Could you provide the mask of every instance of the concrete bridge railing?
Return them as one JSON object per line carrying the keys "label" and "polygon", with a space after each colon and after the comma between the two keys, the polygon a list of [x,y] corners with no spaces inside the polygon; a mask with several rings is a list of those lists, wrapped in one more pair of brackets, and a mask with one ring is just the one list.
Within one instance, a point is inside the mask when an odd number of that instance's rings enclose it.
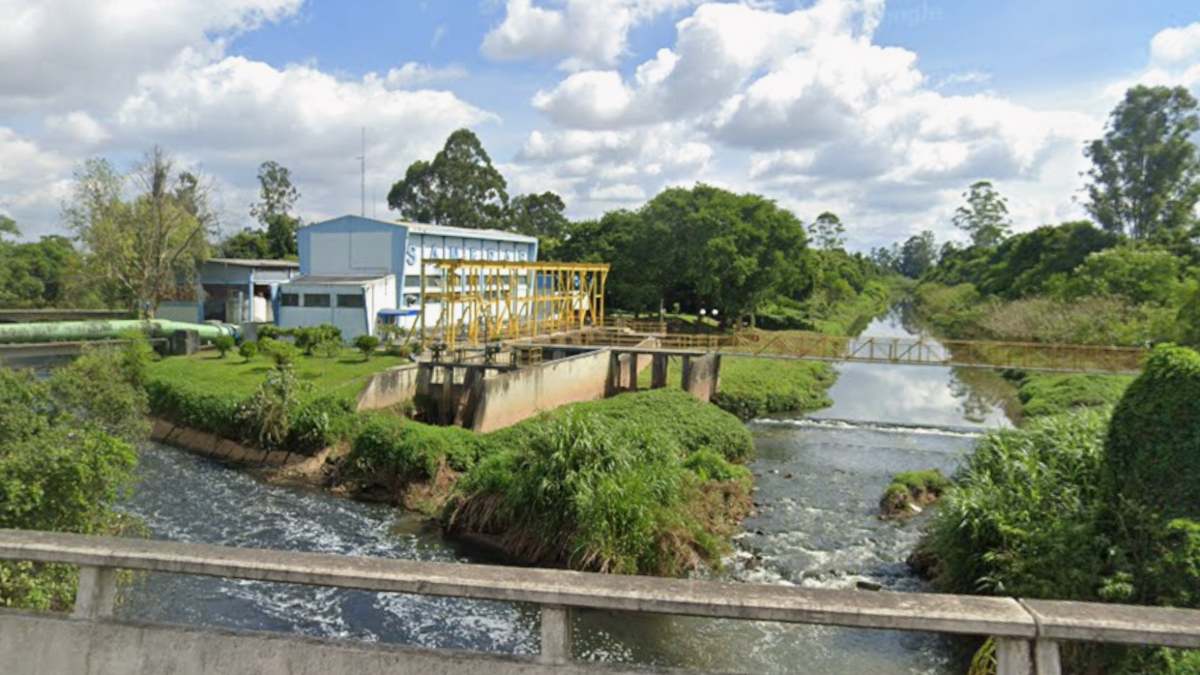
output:
{"label": "concrete bridge railing", "polygon": [[[0,610],[0,659],[7,673],[85,672],[90,673],[404,673],[488,670],[490,674],[557,672],[634,672],[638,669],[573,662],[570,611],[582,608],[996,637],[999,674],[1059,674],[1059,643],[1077,641],[1200,648],[1200,610],[918,593],[826,590],[724,582],[607,575],[556,570],[381,559],[0,529],[0,559],[79,565],[80,577],[74,612],[70,617]],[[117,621],[112,617],[117,571],[121,569],[528,603],[541,606],[541,653],[535,658],[387,647],[372,644]]]}

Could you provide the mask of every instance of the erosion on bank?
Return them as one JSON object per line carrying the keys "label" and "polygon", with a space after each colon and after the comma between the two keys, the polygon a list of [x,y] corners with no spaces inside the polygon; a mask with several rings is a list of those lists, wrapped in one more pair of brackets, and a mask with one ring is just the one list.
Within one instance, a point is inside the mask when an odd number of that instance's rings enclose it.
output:
{"label": "erosion on bank", "polygon": [[[1163,346],[1153,351],[1144,371],[1128,388],[1110,416],[1109,408],[1079,409],[1070,414],[1035,417],[1021,429],[992,432],[981,441],[942,500],[913,559],[945,592],[998,594],[1025,597],[1200,607],[1200,487],[1200,435],[1194,422],[1200,418],[1200,355],[1183,347]],[[1083,672],[1193,672],[1200,667],[1200,655],[1163,650],[1090,647],[1074,643],[1065,650],[1067,670]]]}
{"label": "erosion on bank", "polygon": [[435,507],[445,499],[441,519],[451,535],[483,538],[515,558],[526,562],[621,573],[676,575],[705,565],[717,566],[731,536],[750,507],[750,473],[740,465],[753,455],[752,437],[735,417],[676,390],[655,390],[567,406],[496,432],[479,435],[459,429],[435,427],[379,415],[371,417],[355,440],[345,466],[345,476],[367,488],[394,490],[396,499],[415,506]]}

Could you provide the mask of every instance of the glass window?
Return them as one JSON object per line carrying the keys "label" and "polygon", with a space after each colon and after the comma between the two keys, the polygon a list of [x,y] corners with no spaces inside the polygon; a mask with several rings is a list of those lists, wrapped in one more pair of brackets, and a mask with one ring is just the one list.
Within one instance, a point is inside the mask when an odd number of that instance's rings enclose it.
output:
{"label": "glass window", "polygon": [[281,305],[294,307],[300,305],[300,299],[299,294],[291,293],[283,293],[281,296]]}
{"label": "glass window", "polygon": [[365,307],[365,300],[363,294],[337,294],[337,306],[340,308],[361,308]]}
{"label": "glass window", "polygon": [[317,294],[305,293],[303,299],[303,303],[305,307],[330,307],[330,296],[327,294]]}

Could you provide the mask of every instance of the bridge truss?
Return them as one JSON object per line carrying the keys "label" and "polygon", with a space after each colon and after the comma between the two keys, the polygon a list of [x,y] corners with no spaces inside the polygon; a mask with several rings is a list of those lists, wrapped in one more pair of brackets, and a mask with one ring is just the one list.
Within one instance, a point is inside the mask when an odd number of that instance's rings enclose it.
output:
{"label": "bridge truss", "polygon": [[604,323],[604,294],[609,265],[598,263],[519,262],[446,259],[425,260],[426,269],[432,267],[435,274],[421,276],[421,311],[417,331],[423,344],[440,343],[449,351],[495,341],[544,336]]}
{"label": "bridge truss", "polygon": [[845,362],[1008,369],[1055,372],[1099,373],[1138,373],[1147,352],[1143,348],[1044,343],[880,337],[846,337],[796,331],[767,332],[745,331],[730,335],[650,333],[611,329],[585,331],[578,338],[579,343],[628,349],[642,345],[649,336],[656,339],[658,351],[675,351],[681,353],[718,353],[728,356]]}

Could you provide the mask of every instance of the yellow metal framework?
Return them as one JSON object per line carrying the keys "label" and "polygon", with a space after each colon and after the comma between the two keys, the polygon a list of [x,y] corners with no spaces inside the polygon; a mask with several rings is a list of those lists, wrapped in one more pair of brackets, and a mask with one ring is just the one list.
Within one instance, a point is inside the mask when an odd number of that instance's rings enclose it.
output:
{"label": "yellow metal framework", "polygon": [[441,342],[451,352],[458,348],[480,345],[492,341],[542,336],[565,330],[576,330],[604,324],[604,294],[609,265],[596,263],[514,262],[449,259],[425,260],[426,270],[434,268],[438,282],[431,288],[427,274],[421,274],[421,312],[418,325],[421,343]]}

